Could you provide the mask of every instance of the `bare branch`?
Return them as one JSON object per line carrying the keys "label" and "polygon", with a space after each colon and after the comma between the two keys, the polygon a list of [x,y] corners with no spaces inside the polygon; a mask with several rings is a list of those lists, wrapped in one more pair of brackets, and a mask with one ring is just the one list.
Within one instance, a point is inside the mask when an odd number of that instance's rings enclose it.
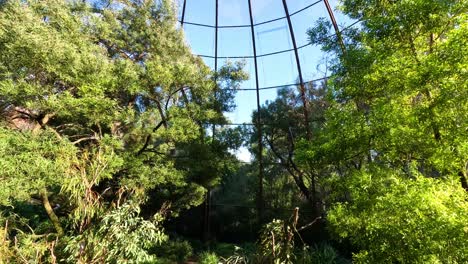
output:
{"label": "bare branch", "polygon": [[77,140],[71,143],[74,145],[75,145],[83,141],[90,140],[95,140],[99,139],[95,136],[91,136],[89,137],[85,137]]}

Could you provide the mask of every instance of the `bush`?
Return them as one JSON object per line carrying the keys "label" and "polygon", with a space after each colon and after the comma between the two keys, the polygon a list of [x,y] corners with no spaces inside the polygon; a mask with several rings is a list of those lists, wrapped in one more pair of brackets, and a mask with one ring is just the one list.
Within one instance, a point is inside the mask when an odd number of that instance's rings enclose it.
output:
{"label": "bush", "polygon": [[215,253],[207,252],[205,251],[200,254],[199,261],[200,264],[217,264],[219,263],[219,259],[217,255]]}
{"label": "bush", "polygon": [[234,254],[236,250],[237,246],[235,244],[225,243],[215,243],[217,244],[213,245],[212,251],[216,254],[221,257],[228,257]]}
{"label": "bush", "polygon": [[282,220],[274,219],[273,221],[265,225],[261,232],[260,239],[258,255],[261,263],[292,263],[295,257],[293,253],[294,249],[294,234],[291,226]]}
{"label": "bush", "polygon": [[165,242],[160,245],[158,245],[151,249],[151,252],[157,255],[157,256],[173,262],[182,262],[186,261],[189,257],[193,255],[193,251],[192,247],[189,242],[184,240],[179,239],[170,240]]}
{"label": "bush", "polygon": [[358,263],[468,263],[468,199],[467,192],[460,187],[459,179],[449,177],[442,179],[427,178],[417,175],[413,178],[406,177],[391,171],[375,169],[367,172],[359,172],[352,176],[344,183],[350,191],[352,201],[335,205],[329,213],[328,218],[331,228],[340,238],[348,239],[361,250],[354,255],[354,260]]}
{"label": "bush", "polygon": [[296,254],[299,256],[297,263],[301,263],[330,264],[340,264],[351,263],[349,261],[339,255],[335,248],[326,243],[318,244],[311,248],[308,247],[304,248],[301,254]]}
{"label": "bush", "polygon": [[244,264],[251,263],[251,258],[254,254],[254,249],[253,252],[251,248],[249,251],[248,245],[244,248],[233,245],[234,247],[233,251],[227,256],[223,258],[222,259],[224,264]]}
{"label": "bush", "polygon": [[140,208],[136,205],[132,203],[127,203],[104,215],[99,224],[87,230],[81,234],[70,238],[65,249],[69,256],[66,262],[73,263],[123,263],[144,263],[155,262],[156,258],[150,251],[150,247],[156,244],[160,244],[168,239],[164,233],[161,224],[163,219],[161,215],[155,214],[152,219],[147,220],[139,216]]}

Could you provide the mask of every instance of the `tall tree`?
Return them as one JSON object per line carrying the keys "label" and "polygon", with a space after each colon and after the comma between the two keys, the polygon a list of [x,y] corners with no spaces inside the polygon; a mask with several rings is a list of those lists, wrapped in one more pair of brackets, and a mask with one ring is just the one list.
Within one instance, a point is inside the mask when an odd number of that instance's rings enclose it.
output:
{"label": "tall tree", "polygon": [[[467,251],[466,236],[467,221],[466,192],[461,192],[462,188],[467,188],[468,136],[468,77],[467,72],[468,40],[468,1],[350,1],[344,0],[341,9],[352,18],[361,21],[360,27],[343,32],[345,48],[344,53],[336,38],[329,38],[331,25],[322,19],[309,33],[311,40],[337,56],[331,68],[335,77],[329,83],[329,96],[330,108],[326,111],[324,127],[312,142],[302,142],[298,153],[299,159],[327,172],[329,176],[323,182],[332,192],[327,201],[331,207],[328,216],[332,229],[342,238],[350,239],[360,250],[355,260],[366,263],[403,262],[422,263],[435,262],[466,262]],[[399,254],[391,254],[390,249],[397,250]],[[452,244],[452,237],[457,237],[457,243]],[[444,218],[448,214],[455,218]]]}
{"label": "tall tree", "polygon": [[[314,208],[316,217],[320,212],[318,211],[321,198],[320,188],[317,184],[318,179],[321,175],[319,170],[315,170],[307,164],[302,162],[297,162],[296,155],[297,145],[301,140],[306,138],[306,133],[309,129],[314,134],[320,130],[323,124],[324,118],[324,113],[327,108],[328,104],[325,97],[327,92],[326,86],[324,82],[312,82],[304,85],[307,91],[306,96],[308,103],[308,111],[311,113],[309,123],[310,127],[308,130],[304,122],[302,98],[298,90],[288,87],[281,88],[278,92],[278,96],[274,101],[268,102],[260,109],[265,147],[264,156],[265,170],[267,182],[265,184],[274,184],[280,178],[285,176],[290,179],[289,186],[298,190],[286,191],[285,197],[294,193],[299,194]],[[251,136],[249,140],[253,146],[257,140],[258,135],[255,131],[256,128],[252,128]],[[253,112],[253,120],[256,120],[257,112]]]}
{"label": "tall tree", "polygon": [[[42,254],[55,256],[46,237],[53,235],[75,244],[62,253],[82,262],[102,261],[116,262],[123,257],[142,261],[151,258],[146,251],[148,245],[164,239],[160,229],[160,217],[144,219],[138,217],[139,206],[148,202],[148,197],[159,197],[149,201],[154,207],[146,206],[146,215],[165,214],[200,204],[204,198],[205,189],[217,183],[224,157],[231,157],[225,144],[216,141],[212,145],[205,130],[208,123],[226,123],[223,113],[231,102],[232,92],[226,94],[222,88],[236,89],[239,81],[246,78],[241,64],[228,64],[217,74],[218,84],[213,81],[214,75],[201,59],[193,56],[184,41],[183,34],[176,26],[173,1],[96,1],[92,7],[81,1],[48,0],[44,1],[4,1],[0,3],[0,103],[2,114],[0,145],[0,203],[2,207],[2,223],[15,222],[21,239],[49,245],[35,255],[19,245],[17,257],[32,261]],[[16,221],[16,215],[32,224],[21,208],[42,205],[52,227],[38,228],[47,221],[34,224],[30,229]],[[119,226],[128,228],[127,235],[112,241]],[[132,226],[140,226],[135,232],[156,236],[132,236]],[[196,160],[210,163],[204,171]],[[100,238],[104,247],[97,247]]]}

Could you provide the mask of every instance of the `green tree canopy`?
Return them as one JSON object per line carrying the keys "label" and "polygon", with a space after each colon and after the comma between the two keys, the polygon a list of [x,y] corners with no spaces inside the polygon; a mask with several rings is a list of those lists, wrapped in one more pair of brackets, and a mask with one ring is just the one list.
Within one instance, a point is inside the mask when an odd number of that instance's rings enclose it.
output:
{"label": "green tree canopy", "polygon": [[339,38],[326,38],[332,26],[323,19],[309,31],[310,40],[336,56],[332,67],[333,77],[328,86],[330,107],[325,114],[324,127],[311,142],[302,142],[299,147],[298,158],[327,173],[321,184],[332,192],[323,202],[331,209],[327,214],[332,229],[341,238],[350,239],[360,250],[355,259],[365,263],[466,263],[467,249],[466,239],[468,222],[466,205],[467,193],[462,190],[467,188],[468,134],[468,41],[468,1],[348,1],[344,0],[341,9],[351,17],[361,21],[359,27],[341,32],[344,49],[339,44]]}
{"label": "green tree canopy", "polygon": [[[234,160],[222,138],[208,139],[208,123],[221,124],[227,122],[222,113],[233,108],[232,99],[239,82],[247,78],[242,63],[228,63],[217,73],[213,73],[185,44],[183,33],[176,27],[175,8],[172,1],[97,1],[91,6],[81,1],[1,1],[0,6],[0,108],[2,115],[0,127],[0,203],[4,208],[1,222],[13,226],[18,216],[26,221],[26,225],[16,225],[22,237],[45,246],[39,255],[18,246],[16,256],[38,262],[42,254],[53,255],[48,240],[41,239],[56,232],[59,237],[80,235],[83,239],[69,240],[78,245],[93,239],[107,239],[115,255],[123,250],[125,236],[120,236],[118,241],[110,241],[116,229],[111,225],[121,226],[124,218],[136,225],[144,224],[140,233],[157,234],[160,238],[142,236],[150,242],[161,241],[159,220],[151,224],[138,217],[139,205],[146,204],[152,216],[165,207],[164,213],[176,215],[179,210],[198,205],[203,201],[205,189],[215,185],[227,163]],[[42,205],[54,228],[37,228],[47,222],[47,218],[33,223],[22,211],[25,207]],[[75,252],[79,247],[72,247],[71,256],[82,261],[102,260],[101,255],[111,253],[98,249]],[[141,259],[145,259],[146,242],[129,235],[129,248],[143,250]]]}

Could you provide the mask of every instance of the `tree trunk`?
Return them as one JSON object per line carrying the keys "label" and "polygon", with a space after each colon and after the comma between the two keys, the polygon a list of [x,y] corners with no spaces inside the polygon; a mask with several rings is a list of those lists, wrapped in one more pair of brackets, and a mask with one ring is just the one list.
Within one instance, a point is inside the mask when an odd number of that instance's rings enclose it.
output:
{"label": "tree trunk", "polygon": [[59,219],[53,210],[48,198],[47,190],[48,189],[44,188],[43,189],[40,193],[45,210],[48,216],[57,232],[58,237],[63,236],[64,232],[62,227],[61,226]]}

